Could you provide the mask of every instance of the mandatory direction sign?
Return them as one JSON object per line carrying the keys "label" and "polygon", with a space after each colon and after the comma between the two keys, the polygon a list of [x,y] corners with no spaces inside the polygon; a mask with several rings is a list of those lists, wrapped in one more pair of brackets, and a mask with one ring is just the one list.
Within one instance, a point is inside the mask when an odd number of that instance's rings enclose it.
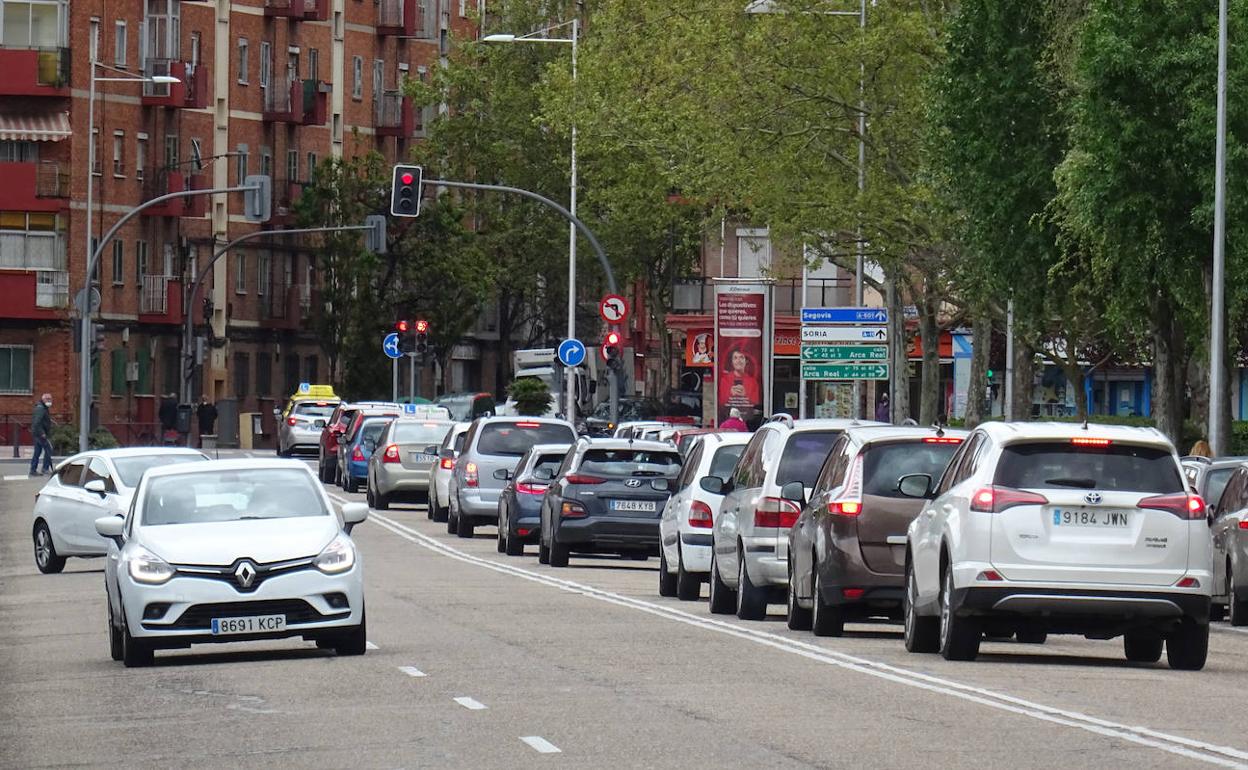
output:
{"label": "mandatory direction sign", "polygon": [[887,331],[885,326],[803,326],[801,330],[801,340],[805,342],[826,343],[882,343],[887,341]]}
{"label": "mandatory direction sign", "polygon": [[861,323],[883,324],[888,322],[888,309],[875,307],[833,307],[831,308],[801,308],[801,324],[822,323],[854,324]]}
{"label": "mandatory direction sign", "polygon": [[397,359],[401,357],[399,334],[391,332],[383,340],[383,352],[389,357],[393,359]]}
{"label": "mandatory direction sign", "polygon": [[584,362],[586,354],[585,347],[581,341],[576,339],[565,339],[560,344],[558,348],[558,357],[561,363],[569,367],[575,367]]}
{"label": "mandatory direction sign", "polygon": [[828,345],[806,344],[801,346],[801,360],[805,362],[830,362],[845,361],[849,362],[862,361],[886,361],[888,357],[888,347],[884,345]]}
{"label": "mandatory direction sign", "polygon": [[801,378],[807,380],[884,380],[889,378],[889,368],[888,364],[858,363],[802,363],[801,368]]}

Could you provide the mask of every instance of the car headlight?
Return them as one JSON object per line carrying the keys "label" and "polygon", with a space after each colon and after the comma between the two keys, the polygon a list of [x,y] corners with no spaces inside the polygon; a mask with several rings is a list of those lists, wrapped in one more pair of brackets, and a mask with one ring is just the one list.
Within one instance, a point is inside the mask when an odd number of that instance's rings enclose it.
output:
{"label": "car headlight", "polygon": [[331,541],[315,559],[313,563],[320,571],[329,574],[341,573],[349,570],[354,566],[355,560],[354,547],[343,534],[339,534]]}
{"label": "car headlight", "polygon": [[176,571],[162,559],[140,545],[127,559],[127,568],[132,579],[141,583],[156,585],[165,583],[175,575]]}

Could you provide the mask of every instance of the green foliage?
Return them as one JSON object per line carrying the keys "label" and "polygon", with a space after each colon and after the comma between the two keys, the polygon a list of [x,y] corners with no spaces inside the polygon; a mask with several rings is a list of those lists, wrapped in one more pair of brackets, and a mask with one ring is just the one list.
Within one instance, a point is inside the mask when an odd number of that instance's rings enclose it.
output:
{"label": "green foliage", "polygon": [[532,377],[522,377],[512,382],[508,390],[509,397],[516,402],[516,409],[518,414],[526,416],[542,416],[546,414],[550,407],[553,398],[546,384],[539,379]]}
{"label": "green foliage", "polygon": [[[54,426],[49,436],[55,455],[61,456],[76,454],[78,450],[78,426],[69,424],[60,424]],[[88,445],[90,449],[107,449],[119,447],[119,443],[113,434],[105,428],[100,427],[88,434]]]}

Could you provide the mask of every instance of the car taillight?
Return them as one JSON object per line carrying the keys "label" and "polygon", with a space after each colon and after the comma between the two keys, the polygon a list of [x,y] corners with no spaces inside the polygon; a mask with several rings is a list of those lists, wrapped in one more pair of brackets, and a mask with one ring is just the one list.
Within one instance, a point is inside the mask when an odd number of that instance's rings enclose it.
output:
{"label": "car taillight", "polygon": [[600,477],[584,474],[571,473],[565,476],[566,482],[570,484],[587,484],[591,485],[604,483],[607,479]]}
{"label": "car taillight", "polygon": [[970,510],[979,512],[998,513],[1012,507],[1022,505],[1044,505],[1048,503],[1047,498],[1039,494],[996,485],[981,488],[972,494],[970,504]]}
{"label": "car taillight", "polygon": [[711,509],[706,503],[696,500],[692,502],[688,518],[688,522],[691,527],[698,528],[711,528],[713,525],[713,517]]}
{"label": "car taillight", "polygon": [[1139,508],[1159,510],[1171,513],[1182,519],[1192,520],[1205,518],[1206,508],[1204,501],[1200,496],[1181,493],[1170,494],[1148,497],[1140,500],[1137,504]]}
{"label": "car taillight", "polygon": [[516,491],[521,494],[538,495],[544,494],[547,488],[547,485],[534,484],[526,482],[516,483]]}
{"label": "car taillight", "polygon": [[445,470],[453,470],[455,463],[454,459],[448,458],[442,458],[440,462],[441,468]]}
{"label": "car taillight", "polygon": [[360,446],[358,445],[353,448],[352,457],[352,461],[365,461],[365,457]]}
{"label": "car taillight", "polygon": [[776,497],[764,497],[759,507],[755,509],[754,524],[755,528],[791,528],[800,515],[800,510],[795,502]]}
{"label": "car taillight", "polygon": [[396,463],[400,462],[400,455],[398,446],[395,443],[387,446],[383,454],[382,459],[382,463]]}
{"label": "car taillight", "polygon": [[861,514],[862,510],[862,506],[860,501],[841,500],[829,503],[828,509],[830,514],[849,516],[857,516]]}
{"label": "car taillight", "polygon": [[1111,439],[1076,437],[1071,439],[1071,444],[1076,446],[1097,447],[1105,447],[1111,445]]}
{"label": "car taillight", "polygon": [[286,422],[290,426],[294,426],[298,423],[297,422],[296,418],[292,416],[293,417],[288,417]]}
{"label": "car taillight", "polygon": [[534,422],[518,422],[514,424],[521,428],[536,428],[540,427],[540,423]]}
{"label": "car taillight", "polygon": [[468,462],[465,467],[465,484],[469,487],[478,487],[479,485],[478,466],[472,462]]}
{"label": "car taillight", "polygon": [[584,506],[579,503],[570,501],[564,501],[561,506],[560,513],[562,518],[582,518],[588,516]]}
{"label": "car taillight", "polygon": [[934,444],[962,444],[963,439],[959,437],[923,437],[923,443]]}
{"label": "car taillight", "polygon": [[1238,523],[1238,528],[1242,530],[1248,530],[1248,520],[1242,519]]}

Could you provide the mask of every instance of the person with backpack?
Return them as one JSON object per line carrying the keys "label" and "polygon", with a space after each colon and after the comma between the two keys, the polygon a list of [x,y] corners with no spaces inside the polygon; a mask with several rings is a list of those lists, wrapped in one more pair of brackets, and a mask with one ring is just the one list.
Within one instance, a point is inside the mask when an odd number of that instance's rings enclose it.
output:
{"label": "person with backpack", "polygon": [[[30,476],[41,475],[51,474],[53,448],[50,439],[53,423],[50,411],[52,403],[52,397],[50,393],[44,393],[35,405],[32,413],[31,432],[34,448],[29,472]],[[41,456],[43,461],[42,470],[37,473]]]}

